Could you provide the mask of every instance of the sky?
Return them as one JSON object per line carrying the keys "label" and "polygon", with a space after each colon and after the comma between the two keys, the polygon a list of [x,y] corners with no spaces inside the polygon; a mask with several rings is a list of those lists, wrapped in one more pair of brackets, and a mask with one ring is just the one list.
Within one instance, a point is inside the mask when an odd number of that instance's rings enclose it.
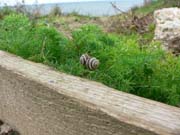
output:
{"label": "sky", "polygon": [[[33,4],[37,1],[38,1],[39,4],[50,3],[66,2],[72,2],[87,1],[100,1],[102,0],[25,0],[25,3],[28,4]],[[23,0],[0,0],[0,4],[4,4],[5,3],[9,5],[14,5],[18,2],[21,2]]]}

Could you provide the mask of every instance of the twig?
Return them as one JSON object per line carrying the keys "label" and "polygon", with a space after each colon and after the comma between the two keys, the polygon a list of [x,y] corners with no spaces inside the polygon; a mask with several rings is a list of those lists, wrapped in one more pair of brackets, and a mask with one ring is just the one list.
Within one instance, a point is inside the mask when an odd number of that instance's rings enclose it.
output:
{"label": "twig", "polygon": [[44,59],[45,59],[44,52],[46,41],[46,36],[43,41],[41,52],[41,54],[43,58]]}
{"label": "twig", "polygon": [[111,2],[110,2],[113,8],[122,13],[127,13],[123,11],[118,7],[117,6],[115,3]]}
{"label": "twig", "polygon": [[127,19],[129,17],[128,13],[120,9],[115,3],[111,2],[110,2],[113,8],[118,11],[124,14],[125,19]]}

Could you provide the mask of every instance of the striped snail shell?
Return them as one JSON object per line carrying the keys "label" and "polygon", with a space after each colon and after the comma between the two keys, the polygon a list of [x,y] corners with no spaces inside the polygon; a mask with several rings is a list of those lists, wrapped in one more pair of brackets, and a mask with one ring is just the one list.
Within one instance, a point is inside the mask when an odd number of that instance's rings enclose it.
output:
{"label": "striped snail shell", "polygon": [[98,68],[99,64],[99,60],[98,60],[94,57],[89,59],[86,61],[86,68],[91,69],[89,70],[94,70]]}
{"label": "striped snail shell", "polygon": [[100,63],[99,60],[94,57],[91,57],[87,54],[83,54],[80,58],[80,63],[86,67],[86,68],[90,70],[93,70],[97,69]]}
{"label": "striped snail shell", "polygon": [[80,62],[82,65],[86,65],[86,61],[91,58],[88,54],[83,54],[80,58]]}

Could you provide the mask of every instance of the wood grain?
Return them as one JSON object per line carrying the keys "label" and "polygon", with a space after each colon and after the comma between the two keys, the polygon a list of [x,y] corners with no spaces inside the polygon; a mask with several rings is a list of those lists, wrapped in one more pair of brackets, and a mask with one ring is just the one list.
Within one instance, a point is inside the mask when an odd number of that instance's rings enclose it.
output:
{"label": "wood grain", "polygon": [[180,109],[178,108],[167,105],[115,90],[102,84],[58,72],[44,65],[31,62],[7,53],[0,51],[0,118],[12,125],[24,135],[152,135],[156,134],[163,135],[180,135]]}

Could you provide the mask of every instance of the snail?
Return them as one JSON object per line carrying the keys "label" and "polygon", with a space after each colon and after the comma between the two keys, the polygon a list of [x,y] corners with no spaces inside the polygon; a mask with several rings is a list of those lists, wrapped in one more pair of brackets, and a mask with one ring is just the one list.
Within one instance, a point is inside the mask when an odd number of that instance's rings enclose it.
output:
{"label": "snail", "polygon": [[83,54],[80,58],[80,63],[86,67],[86,68],[90,70],[94,70],[97,69],[100,63],[99,60],[94,57],[92,57],[87,54]]}

